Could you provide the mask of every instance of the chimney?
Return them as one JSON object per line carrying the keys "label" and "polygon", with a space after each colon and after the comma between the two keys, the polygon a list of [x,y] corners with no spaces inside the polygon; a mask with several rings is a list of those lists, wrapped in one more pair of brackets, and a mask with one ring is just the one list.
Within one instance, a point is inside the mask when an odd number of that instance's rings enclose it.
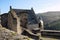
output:
{"label": "chimney", "polygon": [[10,6],[10,11],[12,8],[12,6]]}
{"label": "chimney", "polygon": [[30,9],[33,10],[33,7]]}

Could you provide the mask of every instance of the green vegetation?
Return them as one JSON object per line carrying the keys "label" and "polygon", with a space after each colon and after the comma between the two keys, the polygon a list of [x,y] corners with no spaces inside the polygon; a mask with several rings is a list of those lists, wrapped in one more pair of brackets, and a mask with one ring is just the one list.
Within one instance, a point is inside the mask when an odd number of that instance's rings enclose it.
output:
{"label": "green vegetation", "polygon": [[11,33],[14,37],[17,33],[15,32],[11,32]]}
{"label": "green vegetation", "polygon": [[41,13],[37,14],[37,17],[42,17],[42,18],[44,22],[44,28],[48,30],[60,30],[60,11],[55,11],[57,12],[53,11],[51,12],[47,12],[43,13],[39,14]]}
{"label": "green vegetation", "polygon": [[60,20],[57,20],[57,21],[50,23],[48,25],[47,24],[45,29],[56,30],[60,30]]}

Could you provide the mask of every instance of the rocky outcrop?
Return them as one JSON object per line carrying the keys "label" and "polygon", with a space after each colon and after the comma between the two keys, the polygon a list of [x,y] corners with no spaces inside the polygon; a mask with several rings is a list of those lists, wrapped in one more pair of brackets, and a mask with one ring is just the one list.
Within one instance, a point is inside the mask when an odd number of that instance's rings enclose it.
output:
{"label": "rocky outcrop", "polygon": [[16,32],[12,31],[0,26],[0,40],[27,40],[31,39],[26,36],[22,35],[18,35]]}

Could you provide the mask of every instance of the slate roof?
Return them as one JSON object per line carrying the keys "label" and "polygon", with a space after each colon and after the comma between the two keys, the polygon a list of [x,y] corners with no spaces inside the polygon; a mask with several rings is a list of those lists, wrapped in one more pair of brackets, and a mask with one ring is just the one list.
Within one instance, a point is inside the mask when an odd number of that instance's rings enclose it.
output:
{"label": "slate roof", "polygon": [[37,20],[36,16],[34,12],[35,11],[33,11],[29,9],[12,9],[17,13],[15,14],[20,15],[20,12],[27,12],[28,14],[28,21],[32,23],[29,24],[33,24],[36,23],[34,24],[38,23]]}
{"label": "slate roof", "polygon": [[13,9],[16,13],[23,12],[30,12],[32,10],[24,9]]}

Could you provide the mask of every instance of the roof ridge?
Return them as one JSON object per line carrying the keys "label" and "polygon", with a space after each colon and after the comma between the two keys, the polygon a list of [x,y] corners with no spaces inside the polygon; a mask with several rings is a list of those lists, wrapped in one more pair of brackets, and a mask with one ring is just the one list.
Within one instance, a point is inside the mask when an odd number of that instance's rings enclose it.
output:
{"label": "roof ridge", "polygon": [[15,10],[32,10],[30,9],[12,9]]}

